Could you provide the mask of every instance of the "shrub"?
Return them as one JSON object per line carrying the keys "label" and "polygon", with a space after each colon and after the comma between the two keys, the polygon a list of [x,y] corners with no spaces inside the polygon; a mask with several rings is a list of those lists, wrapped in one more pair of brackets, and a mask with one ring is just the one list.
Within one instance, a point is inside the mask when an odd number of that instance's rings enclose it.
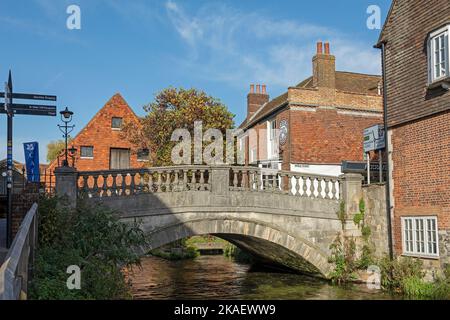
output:
{"label": "shrub", "polygon": [[[89,205],[81,200],[73,210],[64,205],[63,199],[51,198],[41,198],[39,204],[39,220],[40,236],[33,278],[30,289],[30,298],[35,299],[113,299],[129,297],[128,286],[121,271],[122,267],[131,267],[140,263],[139,254],[133,249],[147,244],[146,238],[138,223],[126,224],[120,221],[116,213],[100,205]],[[69,290],[66,286],[66,282],[69,275],[66,273],[67,267],[75,264],[81,268],[81,290]]]}
{"label": "shrub", "polygon": [[339,284],[348,282],[353,280],[356,278],[355,274],[356,266],[355,261],[355,257],[356,245],[354,240],[344,237],[342,241],[339,235],[335,240],[330,247],[331,255],[328,262],[335,264],[335,268],[330,275],[333,282]]}

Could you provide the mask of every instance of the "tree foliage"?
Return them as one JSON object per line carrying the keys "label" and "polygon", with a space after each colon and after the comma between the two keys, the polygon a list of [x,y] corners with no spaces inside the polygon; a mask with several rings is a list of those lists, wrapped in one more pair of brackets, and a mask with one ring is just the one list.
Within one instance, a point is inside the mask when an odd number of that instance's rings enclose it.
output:
{"label": "tree foliage", "polygon": [[[137,248],[147,244],[146,238],[138,223],[127,224],[120,222],[116,213],[104,207],[96,205],[92,206],[80,201],[76,209],[71,209],[61,204],[62,199],[54,198],[42,198],[39,205],[39,224],[40,234],[33,279],[31,284],[30,297],[34,299],[116,299],[128,297],[129,288],[121,271],[123,267],[131,267],[140,263]],[[81,270],[81,290],[69,290],[65,284],[70,275],[66,273],[67,268],[73,265],[79,266]]]}
{"label": "tree foliage", "polygon": [[[58,140],[54,141],[51,141],[51,142],[47,144],[47,161],[50,163],[54,161],[62,153],[65,148],[65,140]],[[72,138],[68,138],[68,143],[70,144],[72,140]]]}
{"label": "tree foliage", "polygon": [[234,115],[227,110],[226,106],[217,99],[206,94],[205,92],[194,89],[185,90],[187,89],[167,88],[156,95],[154,102],[143,107],[147,113],[145,117],[141,119],[141,127],[138,131],[135,125],[131,124],[126,124],[122,133],[139,149],[149,149],[151,157],[150,165],[155,166],[171,165],[171,151],[177,142],[171,142],[171,137],[174,130],[179,129],[187,129],[193,138],[195,121],[202,121],[203,125],[203,132],[210,128],[219,129],[224,135],[226,130],[232,128]]}

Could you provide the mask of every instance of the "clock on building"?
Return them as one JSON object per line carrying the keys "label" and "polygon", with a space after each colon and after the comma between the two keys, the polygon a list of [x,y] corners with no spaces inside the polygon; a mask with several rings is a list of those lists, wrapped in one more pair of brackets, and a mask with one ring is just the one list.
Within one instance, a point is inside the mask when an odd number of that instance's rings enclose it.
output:
{"label": "clock on building", "polygon": [[286,143],[288,135],[288,124],[287,120],[282,120],[280,123],[280,128],[279,141],[280,145],[284,145]]}

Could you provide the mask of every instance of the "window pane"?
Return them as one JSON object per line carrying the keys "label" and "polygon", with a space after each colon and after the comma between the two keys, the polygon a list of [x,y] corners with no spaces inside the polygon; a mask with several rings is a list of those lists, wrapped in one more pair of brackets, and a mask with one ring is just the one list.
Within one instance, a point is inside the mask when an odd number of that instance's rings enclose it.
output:
{"label": "window pane", "polygon": [[137,156],[138,160],[142,161],[146,161],[149,160],[149,150],[147,149],[142,149],[137,152]]}
{"label": "window pane", "polygon": [[119,117],[113,117],[112,120],[112,128],[118,129],[122,128],[123,119]]}
{"label": "window pane", "polygon": [[93,147],[91,146],[82,146],[80,151],[81,157],[93,157]]}
{"label": "window pane", "polygon": [[419,253],[423,253],[425,252],[424,243],[424,239],[423,220],[421,219],[417,219],[415,220],[416,226],[416,251]]}

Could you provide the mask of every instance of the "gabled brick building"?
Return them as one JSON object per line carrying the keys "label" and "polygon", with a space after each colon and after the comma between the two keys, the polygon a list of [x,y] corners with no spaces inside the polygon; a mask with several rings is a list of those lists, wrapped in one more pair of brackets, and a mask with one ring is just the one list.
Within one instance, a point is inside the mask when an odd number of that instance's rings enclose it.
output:
{"label": "gabled brick building", "polygon": [[[120,94],[116,94],[104,105],[83,129],[75,136],[70,145],[76,148],[77,152],[74,159],[69,156],[69,163],[71,166],[73,161],[77,170],[82,171],[136,168],[140,168],[145,166],[149,158],[149,154],[147,150],[135,150],[133,145],[123,137],[121,130],[123,125],[127,123],[135,123],[138,130],[140,124],[139,119],[127,103]],[[58,165],[58,159],[49,164],[49,169],[52,173]]]}
{"label": "gabled brick building", "polygon": [[377,46],[384,49],[387,104],[388,145],[389,151],[391,216],[393,217],[393,241],[395,253],[399,255],[421,257],[428,267],[434,269],[450,263],[450,77],[450,50],[449,46],[450,26],[450,2],[439,0],[422,1],[418,0],[394,0]]}
{"label": "gabled brick building", "polygon": [[[240,146],[245,152],[246,164],[256,164],[261,166],[314,174],[323,174],[337,176],[341,174],[341,164],[343,160],[364,161],[363,142],[363,129],[383,122],[381,87],[381,76],[335,71],[335,58],[330,52],[330,44],[318,42],[317,53],[313,58],[313,75],[296,85],[288,88],[287,92],[270,101],[265,85],[251,86],[247,99],[247,117],[240,127],[246,132],[240,139]],[[276,145],[276,135],[280,135],[279,145]]]}

